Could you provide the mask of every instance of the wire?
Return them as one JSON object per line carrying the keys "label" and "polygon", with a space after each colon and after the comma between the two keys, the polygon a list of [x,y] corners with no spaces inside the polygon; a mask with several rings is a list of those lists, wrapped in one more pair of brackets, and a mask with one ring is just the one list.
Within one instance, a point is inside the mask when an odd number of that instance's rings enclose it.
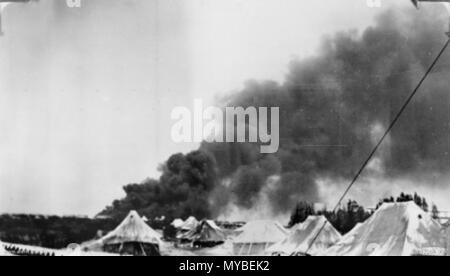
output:
{"label": "wire", "polygon": [[[340,198],[337,204],[333,210],[333,213],[335,213],[351,189],[357,181],[362,173],[382,144],[383,142],[394,127],[414,97],[418,92],[422,85],[437,63],[443,54],[450,44],[450,36],[449,38],[435,59],[417,85],[391,123],[384,134],[370,154],[359,170],[356,175],[353,179],[350,184],[344,192],[344,193]],[[314,244],[327,225],[328,221],[327,219],[313,239],[305,253],[307,255],[312,248]]]}

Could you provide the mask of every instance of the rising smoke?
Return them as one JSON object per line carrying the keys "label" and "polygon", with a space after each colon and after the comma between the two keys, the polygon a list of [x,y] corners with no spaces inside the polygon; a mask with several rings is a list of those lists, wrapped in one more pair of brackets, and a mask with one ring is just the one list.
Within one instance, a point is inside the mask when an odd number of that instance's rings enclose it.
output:
{"label": "rising smoke", "polygon": [[[220,189],[229,193],[226,197],[231,201],[213,205],[217,214],[222,214],[229,209],[249,210],[257,205],[262,196],[269,201],[274,214],[286,212],[299,200],[317,201],[321,198],[317,179],[335,179],[345,183],[354,174],[382,134],[445,41],[444,33],[448,21],[446,12],[434,7],[417,12],[409,10],[387,11],[379,16],[374,25],[360,34],[354,31],[341,32],[324,39],[317,55],[308,59],[291,61],[284,83],[249,81],[243,90],[223,99],[223,106],[280,106],[280,151],[272,155],[261,155],[255,146],[247,144],[203,144],[201,149],[214,155],[222,182]],[[448,88],[450,54],[447,53],[424,85],[420,93],[403,116],[365,173],[366,177],[377,176],[385,179],[406,178],[435,173],[445,173],[450,167],[450,96]],[[277,180],[268,181],[273,174],[278,176]]]}
{"label": "rising smoke", "polygon": [[[198,151],[185,155],[174,155],[164,164],[160,180],[149,180],[139,185],[130,185],[125,188],[127,196],[106,209],[104,213],[124,213],[133,207],[149,217],[163,215],[173,218],[195,215],[199,218],[207,217],[248,218],[278,216],[288,213],[298,201],[320,202],[332,197],[340,194],[344,186],[356,172],[444,43],[448,16],[446,12],[436,8],[419,11],[391,10],[380,15],[374,25],[360,34],[354,31],[344,31],[325,38],[316,56],[303,60],[294,60],[290,64],[284,83],[247,81],[244,90],[221,99],[222,106],[241,107],[280,107],[280,150],[275,154],[265,155],[260,153],[259,145],[246,143],[203,143]],[[391,183],[410,182],[423,187],[427,175],[444,176],[450,167],[450,94],[448,90],[450,52],[447,52],[375,157],[363,175],[370,185],[358,184],[354,191],[368,198],[378,188],[386,189]],[[388,196],[399,192],[396,186]],[[442,185],[446,181],[435,181],[436,185]]]}

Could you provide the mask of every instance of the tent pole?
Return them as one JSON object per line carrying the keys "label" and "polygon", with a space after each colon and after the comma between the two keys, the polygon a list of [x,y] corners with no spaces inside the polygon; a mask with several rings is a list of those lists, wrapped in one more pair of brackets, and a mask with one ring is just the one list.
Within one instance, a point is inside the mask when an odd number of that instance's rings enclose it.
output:
{"label": "tent pole", "polygon": [[237,254],[239,255],[237,256],[242,256],[244,247],[244,244],[240,244],[239,249]]}
{"label": "tent pole", "polygon": [[444,236],[446,245],[445,248],[446,249],[445,256],[450,256],[450,228],[448,228],[445,230],[445,234]]}
{"label": "tent pole", "polygon": [[141,249],[143,254],[143,256],[147,256],[147,255],[143,247],[142,243],[139,243]]}
{"label": "tent pole", "polygon": [[249,245],[249,249],[247,255],[248,256],[250,256],[250,254],[252,251],[252,249],[253,243],[250,243]]}

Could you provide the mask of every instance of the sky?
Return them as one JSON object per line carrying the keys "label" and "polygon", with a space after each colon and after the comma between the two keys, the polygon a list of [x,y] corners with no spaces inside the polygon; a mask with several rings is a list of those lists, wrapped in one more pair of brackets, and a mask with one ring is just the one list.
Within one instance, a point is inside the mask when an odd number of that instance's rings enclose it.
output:
{"label": "sky", "polygon": [[194,150],[198,144],[176,144],[171,141],[170,133],[173,122],[169,116],[175,106],[191,107],[195,99],[201,99],[207,104],[212,104],[217,96],[236,91],[249,79],[282,81],[291,60],[313,56],[324,37],[339,31],[364,29],[372,23],[375,16],[394,2],[382,0],[382,8],[369,8],[365,0],[325,0],[319,1],[287,0],[82,0],[82,8],[68,8],[63,0],[42,0],[26,4],[10,4],[2,13],[4,36],[0,37],[0,212],[72,215],[95,215],[114,200],[125,196],[121,188],[128,183],[139,183],[147,177],[159,177],[157,167],[173,153]]}

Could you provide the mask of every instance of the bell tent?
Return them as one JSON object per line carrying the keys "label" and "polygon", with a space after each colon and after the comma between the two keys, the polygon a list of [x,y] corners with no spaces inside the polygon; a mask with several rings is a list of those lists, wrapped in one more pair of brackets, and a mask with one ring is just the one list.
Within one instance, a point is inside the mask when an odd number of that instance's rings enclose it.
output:
{"label": "bell tent", "polygon": [[160,256],[160,234],[158,233],[145,223],[136,211],[131,211],[129,214],[117,228],[99,240],[96,244],[100,244],[104,251],[112,253],[116,253],[124,255],[147,256]]}
{"label": "bell tent", "polygon": [[261,220],[262,221],[256,221],[250,222],[238,230],[240,233],[233,241],[233,251],[234,255],[242,256],[243,255],[259,256],[266,255],[266,250],[270,247],[279,242],[285,239],[288,234],[287,230],[277,222]]}

